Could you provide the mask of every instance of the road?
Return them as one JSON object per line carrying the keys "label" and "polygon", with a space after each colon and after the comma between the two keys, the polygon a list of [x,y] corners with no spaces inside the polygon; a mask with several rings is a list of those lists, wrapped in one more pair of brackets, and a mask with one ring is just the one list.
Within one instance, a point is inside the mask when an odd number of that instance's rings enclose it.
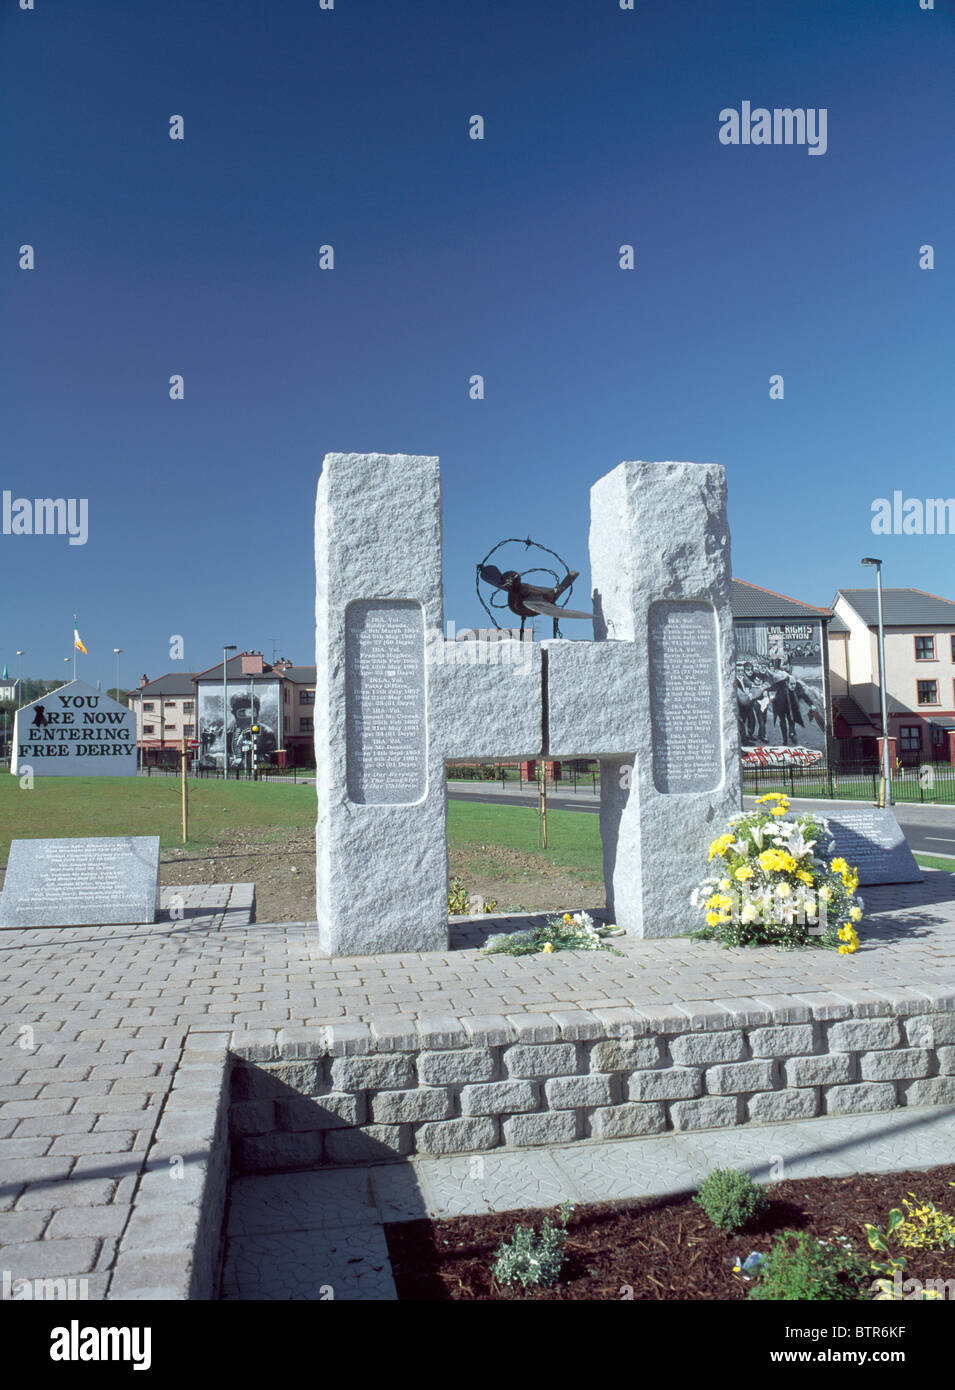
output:
{"label": "road", "polygon": [[[911,849],[922,854],[955,857],[955,805],[903,804],[893,808]],[[483,804],[537,806],[537,793],[515,783],[514,790],[489,789],[492,784],[471,784],[449,783],[449,798],[454,800],[475,801]],[[548,788],[548,804],[552,809],[571,810],[594,814],[599,813],[599,795],[584,791],[582,782],[578,791]],[[816,800],[794,798],[791,804],[798,811],[816,810],[822,814],[840,807],[860,809],[870,803],[860,801]],[[744,802],[745,809],[751,809],[755,798],[745,797]]]}

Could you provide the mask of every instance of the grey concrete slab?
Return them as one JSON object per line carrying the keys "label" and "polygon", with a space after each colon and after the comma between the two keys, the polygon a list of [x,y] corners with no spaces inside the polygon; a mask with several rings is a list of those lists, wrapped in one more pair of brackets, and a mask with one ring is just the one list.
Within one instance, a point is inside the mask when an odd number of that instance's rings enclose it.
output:
{"label": "grey concrete slab", "polygon": [[393,1301],[397,1298],[382,1226],[374,1222],[327,1232],[280,1232],[231,1238],[227,1244],[222,1285],[223,1300],[342,1301]]}
{"label": "grey concrete slab", "polygon": [[227,1230],[230,1237],[251,1236],[269,1232],[322,1231],[363,1225],[375,1221],[378,1213],[367,1169],[356,1168],[343,1171],[309,1172],[240,1177],[231,1182]]}

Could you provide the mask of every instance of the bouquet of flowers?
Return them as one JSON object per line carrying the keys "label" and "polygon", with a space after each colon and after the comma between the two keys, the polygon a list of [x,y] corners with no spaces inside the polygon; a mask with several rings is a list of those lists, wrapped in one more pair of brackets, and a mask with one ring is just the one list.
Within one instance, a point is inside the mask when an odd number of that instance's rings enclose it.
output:
{"label": "bouquet of flowers", "polygon": [[863,901],[857,894],[859,872],[840,857],[831,857],[834,843],[825,819],[809,813],[791,817],[789,799],[778,792],[757,798],[757,810],[732,817],[729,830],[710,845],[709,862],[717,861],[717,872],[705,879],[692,895],[692,904],[703,912],[705,925],[693,933],[694,939],[719,940],[726,946],[772,944],[786,947],[815,946],[836,949],[843,955],[854,953],[859,945],[857,926],[863,915]]}
{"label": "bouquet of flowers", "polygon": [[568,913],[548,917],[545,924],[526,931],[493,937],[483,949],[486,954],[499,953],[518,955],[539,953],[548,954],[561,950],[605,950],[620,955],[619,951],[605,943],[603,937],[624,935],[623,931],[614,924],[597,925],[587,912],[579,912],[572,915]]}

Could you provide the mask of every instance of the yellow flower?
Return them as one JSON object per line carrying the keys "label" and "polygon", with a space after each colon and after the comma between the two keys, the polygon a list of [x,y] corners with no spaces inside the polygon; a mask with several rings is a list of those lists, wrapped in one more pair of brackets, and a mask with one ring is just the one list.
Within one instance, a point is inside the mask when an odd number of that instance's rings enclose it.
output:
{"label": "yellow flower", "polygon": [[777,805],[770,808],[770,812],[773,816],[782,817],[786,815],[788,811],[788,806],[781,805]]}
{"label": "yellow flower", "polygon": [[721,890],[725,890],[730,888],[731,882],[729,878],[724,878],[718,881],[718,886]]}
{"label": "yellow flower", "polygon": [[852,949],[849,945],[840,945],[838,948],[838,953],[842,955],[851,953]]}
{"label": "yellow flower", "polygon": [[850,909],[849,915],[851,920],[855,922],[860,921],[863,915],[862,910],[856,906]]}
{"label": "yellow flower", "polygon": [[789,798],[783,794],[779,793],[769,793],[755,799],[757,804],[759,804],[771,801],[776,801],[788,808],[790,804]]}
{"label": "yellow flower", "polygon": [[779,897],[788,897],[791,893],[791,887],[788,882],[782,881],[777,887],[777,893]]}
{"label": "yellow flower", "polygon": [[832,860],[830,866],[830,870],[835,873],[842,875],[849,872],[849,866],[844,858],[838,857]]}
{"label": "yellow flower", "polygon": [[554,949],[553,944],[549,942],[544,944],[542,949],[544,953],[553,953]]}
{"label": "yellow flower", "polygon": [[738,881],[743,882],[753,877],[754,872],[752,868],[748,866],[742,866],[735,871],[734,876]]}
{"label": "yellow flower", "polygon": [[713,926],[717,925],[720,920],[719,916],[713,911],[706,912],[706,921],[708,925]]}
{"label": "yellow flower", "polygon": [[818,895],[822,900],[827,902],[831,900],[832,894],[832,889],[827,885],[825,885],[818,890]]}
{"label": "yellow flower", "polygon": [[797,861],[788,852],[773,848],[762,851],[758,856],[757,861],[762,869],[768,872],[793,872],[797,866]]}
{"label": "yellow flower", "polygon": [[568,924],[572,924],[572,917],[569,913],[565,913],[563,919],[564,922]]}
{"label": "yellow flower", "polygon": [[722,857],[726,852],[730,844],[733,843],[735,836],[730,832],[719,837],[711,844],[709,852],[709,858],[710,862],[716,856]]}
{"label": "yellow flower", "polygon": [[798,870],[796,873],[796,877],[805,884],[810,885],[814,884],[812,874],[805,870]]}

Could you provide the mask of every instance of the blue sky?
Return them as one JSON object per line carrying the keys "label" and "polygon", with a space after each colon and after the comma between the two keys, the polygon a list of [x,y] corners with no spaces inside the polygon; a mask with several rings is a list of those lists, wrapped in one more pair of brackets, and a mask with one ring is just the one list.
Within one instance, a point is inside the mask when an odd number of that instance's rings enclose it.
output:
{"label": "blue sky", "polygon": [[[117,645],[125,685],[170,669],[169,638],[182,634],[186,670],[214,664],[224,642],[313,661],[313,493],[325,451],[437,453],[445,486],[445,613],[460,629],[483,619],[473,592],[474,565],[502,536],[530,533],[583,571],[573,601],[587,606],[588,488],[624,458],[718,461],[728,470],[734,573],[816,604],[869,579],[858,558],[880,554],[886,581],[955,597],[955,536],[872,537],[873,498],[954,494],[952,447],[955,3],[911,0],[684,0],[638,0],[632,13],[613,0],[339,0],[327,11],[315,0],[37,1],[33,12],[5,0],[0,23],[0,83],[6,180],[0,274],[3,440],[0,486],[14,495],[88,498],[89,540],[0,535],[0,663],[48,678],[65,672],[74,611],[89,652],[77,674],[112,685]],[[829,148],[721,145],[718,112],[742,104],[827,109]],[[335,246],[335,270],[318,269],[320,245]],[[635,246],[635,270],[617,266],[622,243]],[[919,270],[921,245],[935,246],[935,270]],[[35,246],[36,269],[18,268],[22,244]],[[468,399],[473,373],[485,377],[485,400]],[[468,139],[473,113],[486,120],[485,140]],[[184,116],[185,140],[167,138],[173,114]],[[172,374],[184,376],[184,400],[168,399]],[[770,400],[769,378],[783,375],[785,399]]]}

